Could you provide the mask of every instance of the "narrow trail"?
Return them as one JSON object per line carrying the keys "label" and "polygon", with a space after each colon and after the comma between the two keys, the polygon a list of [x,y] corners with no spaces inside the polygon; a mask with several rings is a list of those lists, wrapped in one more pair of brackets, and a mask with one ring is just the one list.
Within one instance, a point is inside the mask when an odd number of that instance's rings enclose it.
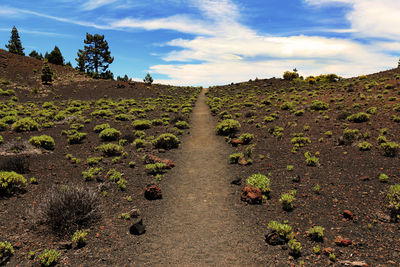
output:
{"label": "narrow trail", "polygon": [[137,265],[160,266],[170,265],[181,266],[241,266],[249,264],[249,246],[252,241],[249,231],[238,218],[232,202],[232,191],[230,187],[231,177],[226,166],[227,158],[227,147],[223,139],[215,135],[215,124],[205,100],[205,88],[201,93],[193,111],[191,125],[191,134],[183,139],[182,146],[176,159],[177,167],[170,171],[163,186],[163,198],[160,205],[161,214],[157,217],[158,221],[149,227],[142,244],[144,248],[135,255]]}

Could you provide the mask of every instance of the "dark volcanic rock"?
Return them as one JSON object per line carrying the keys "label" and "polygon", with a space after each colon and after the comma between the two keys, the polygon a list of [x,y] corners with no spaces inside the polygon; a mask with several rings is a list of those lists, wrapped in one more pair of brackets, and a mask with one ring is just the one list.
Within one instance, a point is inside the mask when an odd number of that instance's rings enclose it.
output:
{"label": "dark volcanic rock", "polygon": [[241,198],[241,200],[246,202],[250,204],[261,204],[262,202],[262,193],[260,189],[255,187],[251,185],[248,185],[242,189]]}
{"label": "dark volcanic rock", "polygon": [[151,200],[162,199],[162,192],[160,186],[156,184],[151,184],[146,187],[144,195],[146,199]]}
{"label": "dark volcanic rock", "polygon": [[145,227],[144,223],[143,225],[143,221],[140,217],[138,218],[137,218],[131,226],[129,230],[131,234],[136,235],[141,235],[145,233],[146,232]]}

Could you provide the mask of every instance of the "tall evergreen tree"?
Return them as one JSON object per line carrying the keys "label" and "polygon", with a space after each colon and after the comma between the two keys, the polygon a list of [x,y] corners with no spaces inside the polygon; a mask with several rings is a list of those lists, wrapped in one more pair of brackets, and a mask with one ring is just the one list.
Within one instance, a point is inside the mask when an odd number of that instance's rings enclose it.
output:
{"label": "tall evergreen tree", "polygon": [[43,83],[47,84],[52,82],[52,77],[53,73],[47,61],[45,61],[44,66],[43,64],[41,79]]}
{"label": "tall evergreen tree", "polygon": [[24,51],[23,53],[24,47],[23,49],[22,45],[17,28],[14,26],[11,32],[11,37],[9,41],[9,44],[5,46],[8,50],[9,52],[20,55],[25,55]]}
{"label": "tall evergreen tree", "polygon": [[153,83],[153,79],[149,73],[148,72],[143,81],[148,84],[151,85]]}
{"label": "tall evergreen tree", "polygon": [[40,54],[35,50],[33,50],[29,55],[29,57],[35,58],[39,60],[43,60],[43,56],[40,52]]}
{"label": "tall evergreen tree", "polygon": [[48,62],[53,64],[62,65],[64,64],[64,59],[60,50],[56,45],[55,47],[51,53],[47,55]]}
{"label": "tall evergreen tree", "polygon": [[78,50],[78,57],[76,60],[78,64],[77,68],[81,70],[85,70],[87,73],[91,74],[95,77],[106,78],[110,78],[113,76],[110,71],[107,71],[107,69],[114,59],[111,55],[111,53],[109,50],[108,42],[104,39],[104,35],[97,34],[93,35],[87,33],[84,41],[85,45],[83,50]]}

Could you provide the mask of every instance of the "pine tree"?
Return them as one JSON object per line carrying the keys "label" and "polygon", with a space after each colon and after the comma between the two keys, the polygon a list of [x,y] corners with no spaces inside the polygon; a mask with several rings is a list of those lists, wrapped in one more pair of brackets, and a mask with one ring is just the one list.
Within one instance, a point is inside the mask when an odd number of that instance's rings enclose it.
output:
{"label": "pine tree", "polygon": [[39,60],[43,60],[43,56],[40,52],[40,54],[35,50],[33,50],[29,55],[29,57],[35,58]]}
{"label": "pine tree", "polygon": [[143,81],[148,84],[151,85],[153,83],[153,79],[149,73],[147,73],[147,74]]}
{"label": "pine tree", "polygon": [[399,58],[398,64],[398,68],[400,68],[400,60]]}
{"label": "pine tree", "polygon": [[45,61],[44,66],[43,64],[41,79],[43,83],[47,84],[52,82],[52,79],[53,73],[47,61]]}
{"label": "pine tree", "polygon": [[9,44],[5,46],[11,54],[12,53],[20,55],[25,55],[24,51],[23,53],[24,48],[22,46],[18,31],[16,27],[14,26],[11,32],[11,37],[9,41]]}
{"label": "pine tree", "polygon": [[64,64],[64,59],[60,50],[56,45],[55,47],[51,53],[47,55],[46,59],[48,59],[48,62],[53,64],[62,65]]}
{"label": "pine tree", "polygon": [[106,78],[114,78],[111,72],[106,70],[114,59],[111,55],[111,53],[109,50],[108,42],[104,39],[104,35],[97,34],[93,35],[87,33],[84,41],[85,45],[83,50],[78,50],[78,58],[75,59],[78,63],[78,69],[83,70],[90,74],[94,77]]}

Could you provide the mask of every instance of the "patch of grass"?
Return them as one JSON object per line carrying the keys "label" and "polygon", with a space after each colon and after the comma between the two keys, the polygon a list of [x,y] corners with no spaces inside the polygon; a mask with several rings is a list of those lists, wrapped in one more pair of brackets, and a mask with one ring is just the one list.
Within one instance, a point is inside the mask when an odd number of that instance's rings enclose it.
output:
{"label": "patch of grass", "polygon": [[180,143],[179,139],[174,135],[172,134],[162,134],[152,141],[152,144],[155,148],[160,149],[158,148],[169,150],[169,149],[178,148]]}
{"label": "patch of grass", "polygon": [[21,189],[25,187],[27,183],[27,181],[24,176],[13,171],[9,172],[5,171],[0,171],[0,195],[4,194],[8,194],[17,189]]}
{"label": "patch of grass", "polygon": [[270,192],[271,191],[270,186],[270,178],[269,178],[265,175],[258,173],[259,174],[254,174],[246,179],[246,183],[247,185],[251,185],[258,188],[262,191],[263,194],[268,195]]}
{"label": "patch of grass", "polygon": [[105,154],[107,156],[114,156],[121,155],[122,151],[123,151],[123,147],[119,145],[112,143],[106,143],[108,144],[103,144],[95,148]]}
{"label": "patch of grass", "polygon": [[239,131],[241,127],[240,123],[237,121],[232,119],[228,119],[226,120],[221,121],[223,122],[218,123],[216,129],[216,133],[219,135],[225,136],[229,136],[233,135]]}
{"label": "patch of grass", "polygon": [[53,249],[48,250],[46,249],[43,253],[38,256],[42,266],[54,266],[58,261],[61,255],[62,254]]}
{"label": "patch of grass", "polygon": [[11,127],[13,131],[20,132],[37,131],[39,128],[40,127],[38,123],[31,118],[27,117],[28,118],[24,118],[20,119],[13,123]]}
{"label": "patch of grass", "polygon": [[40,136],[34,136],[29,139],[29,143],[37,147],[46,149],[47,150],[54,150],[55,146],[55,144],[54,139],[50,136],[46,135],[42,135]]}

